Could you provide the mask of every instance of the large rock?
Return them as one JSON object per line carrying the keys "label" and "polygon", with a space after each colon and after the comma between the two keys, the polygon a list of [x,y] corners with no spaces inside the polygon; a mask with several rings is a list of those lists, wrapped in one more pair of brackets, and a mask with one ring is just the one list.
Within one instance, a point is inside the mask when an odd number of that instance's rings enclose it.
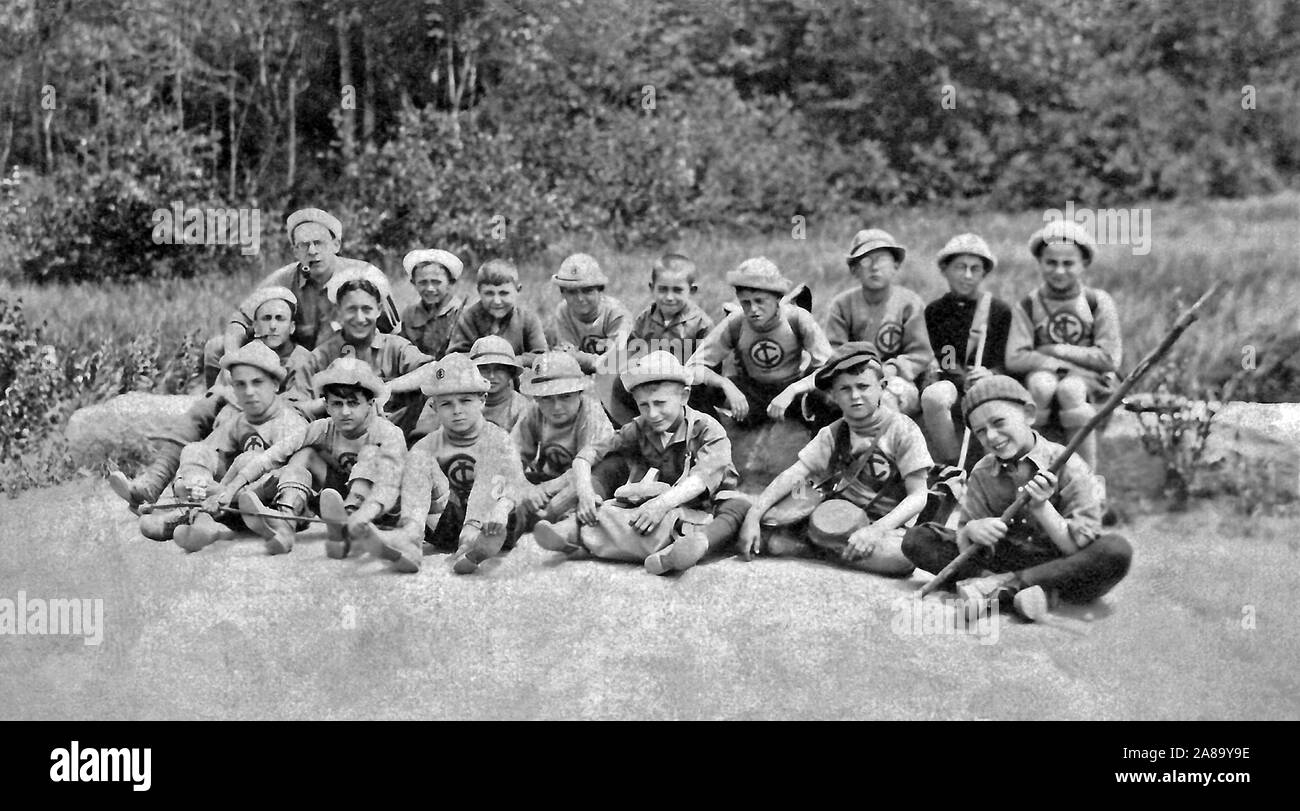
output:
{"label": "large rock", "polygon": [[148,443],[147,436],[155,432],[166,421],[181,416],[196,401],[196,397],[185,395],[165,395],[134,392],[114,397],[106,402],[78,409],[70,418],[65,433],[73,459],[79,465],[91,465],[145,448]]}

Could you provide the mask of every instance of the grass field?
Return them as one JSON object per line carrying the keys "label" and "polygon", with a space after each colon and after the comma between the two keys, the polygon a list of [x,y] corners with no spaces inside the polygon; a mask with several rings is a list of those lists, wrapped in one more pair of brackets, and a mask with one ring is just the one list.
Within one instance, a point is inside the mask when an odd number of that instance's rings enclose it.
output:
{"label": "grass field", "polygon": [[[1197,368],[1239,353],[1248,339],[1271,326],[1300,327],[1300,285],[1293,273],[1298,246],[1296,228],[1300,221],[1300,192],[1292,192],[1251,200],[1151,204],[1150,254],[1136,256],[1128,246],[1102,245],[1086,281],[1113,294],[1121,313],[1128,366],[1154,345],[1168,326],[1175,299],[1191,300],[1218,278],[1229,279],[1230,285],[1178,348],[1187,366]],[[126,343],[141,333],[158,328],[163,349],[177,345],[189,330],[215,335],[230,309],[264,273],[290,260],[285,245],[264,243],[264,253],[244,273],[143,283],[40,286],[0,283],[0,298],[22,297],[32,322],[48,321],[46,340],[58,346],[93,347]],[[805,239],[795,239],[789,221],[776,222],[770,234],[745,237],[694,233],[664,248],[619,252],[587,243],[559,244],[543,255],[517,258],[525,281],[525,302],[546,316],[560,299],[549,278],[565,253],[582,250],[600,259],[612,281],[609,292],[635,310],[647,302],[648,267],[657,255],[671,249],[691,256],[701,269],[700,302],[714,314],[730,295],[723,275],[747,256],[765,255],[776,261],[792,279],[810,284],[815,293],[815,312],[821,317],[833,293],[851,286],[842,257],[853,232],[865,222],[807,221]],[[971,230],[987,238],[1001,264],[988,281],[989,290],[1007,300],[1016,300],[1036,283],[1036,268],[1026,246],[1029,235],[1044,223],[1042,212],[959,214],[911,210],[873,223],[891,231],[910,250],[899,281],[929,299],[945,290],[932,258],[951,235]],[[398,295],[413,299],[413,291],[401,280],[400,255],[362,257],[380,264],[396,281]],[[472,297],[472,284],[462,280],[460,292]]]}

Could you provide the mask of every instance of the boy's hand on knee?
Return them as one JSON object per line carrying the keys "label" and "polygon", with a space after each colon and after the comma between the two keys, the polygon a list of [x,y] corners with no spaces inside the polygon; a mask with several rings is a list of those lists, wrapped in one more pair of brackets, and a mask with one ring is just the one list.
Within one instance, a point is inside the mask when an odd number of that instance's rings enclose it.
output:
{"label": "boy's hand on knee", "polygon": [[588,487],[579,488],[577,492],[577,505],[575,513],[578,523],[589,526],[595,524],[597,520],[596,513],[599,506],[594,492]]}
{"label": "boy's hand on knee", "polygon": [[744,395],[734,383],[727,381],[724,391],[724,395],[726,399],[728,408],[732,413],[733,418],[737,420],[742,420],[747,417],[749,410],[749,405],[748,401]]}
{"label": "boy's hand on knee", "polygon": [[998,517],[990,517],[969,521],[958,533],[957,540],[960,551],[964,551],[966,547],[975,544],[987,547],[991,549],[995,547],[996,543],[1003,539],[1007,532],[1007,525]]}
{"label": "boy's hand on knee", "polygon": [[751,518],[747,516],[740,528],[737,540],[737,550],[742,559],[749,560],[754,556],[760,554],[761,548],[761,518]]}
{"label": "boy's hand on knee", "polygon": [[793,403],[794,395],[787,390],[782,392],[772,400],[767,409],[767,414],[770,419],[779,421],[784,419],[786,413]]}
{"label": "boy's hand on knee", "polygon": [[544,509],[549,502],[551,498],[542,485],[534,485],[524,497],[524,505],[532,512],[537,513]]}
{"label": "boy's hand on knee", "polygon": [[663,520],[667,513],[673,507],[660,497],[656,497],[642,504],[633,514],[628,523],[639,533],[645,535],[653,531]]}
{"label": "boy's hand on knee", "polygon": [[876,546],[881,534],[872,526],[867,526],[859,529],[852,534],[840,555],[846,562],[868,557],[875,551]]}

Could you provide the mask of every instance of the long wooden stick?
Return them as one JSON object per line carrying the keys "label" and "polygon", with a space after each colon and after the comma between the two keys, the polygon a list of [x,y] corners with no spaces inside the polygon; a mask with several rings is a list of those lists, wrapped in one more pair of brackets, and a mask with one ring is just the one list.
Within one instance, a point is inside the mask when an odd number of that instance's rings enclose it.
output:
{"label": "long wooden stick", "polygon": [[[985,317],[983,323],[978,326],[979,336],[974,363],[974,367],[981,367],[988,333],[989,319],[991,315],[991,307],[985,311]],[[960,469],[964,470],[972,433],[970,426],[967,423],[963,435],[963,439],[957,462]],[[981,295],[991,297],[990,293],[985,292]]]}
{"label": "long wooden stick", "polygon": [[[1160,344],[1141,361],[1087,423],[1074,434],[1064,451],[1049,468],[1049,473],[1058,473],[1088,435],[1114,410],[1121,404],[1124,397],[1146,373],[1152,365],[1165,355],[1182,334],[1197,319],[1197,311],[1225,282],[1221,280],[1213,285],[1187,310],[1180,316]],[[925,596],[938,588],[983,547],[972,543],[929,581],[920,587],[920,595]],[[1009,523],[1028,502],[1029,496],[1023,490],[1001,516],[1003,523]]]}

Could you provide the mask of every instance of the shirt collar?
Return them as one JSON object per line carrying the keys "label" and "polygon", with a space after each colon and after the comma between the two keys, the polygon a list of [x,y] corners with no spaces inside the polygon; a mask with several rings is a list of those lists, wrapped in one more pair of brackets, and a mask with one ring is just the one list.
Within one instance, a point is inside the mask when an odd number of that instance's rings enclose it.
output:
{"label": "shirt collar", "polygon": [[696,313],[699,309],[698,305],[690,302],[675,316],[671,318],[664,316],[657,303],[651,305],[650,314],[650,320],[660,327],[669,327],[684,323],[695,317]]}
{"label": "shirt collar", "polygon": [[1035,467],[1035,472],[1048,469],[1051,463],[1047,441],[1042,435],[1034,431],[1035,442],[1029,451],[1022,456],[1009,461],[997,460],[1000,471],[1010,473],[1016,471],[1021,461],[1028,461]]}
{"label": "shirt collar", "polygon": [[[668,438],[663,447],[666,448],[678,442],[685,441],[690,433],[693,422],[693,410],[688,406],[683,409],[683,414],[676,427],[667,434]],[[665,434],[652,431],[647,423],[641,422],[643,433],[648,436],[661,437]]]}

